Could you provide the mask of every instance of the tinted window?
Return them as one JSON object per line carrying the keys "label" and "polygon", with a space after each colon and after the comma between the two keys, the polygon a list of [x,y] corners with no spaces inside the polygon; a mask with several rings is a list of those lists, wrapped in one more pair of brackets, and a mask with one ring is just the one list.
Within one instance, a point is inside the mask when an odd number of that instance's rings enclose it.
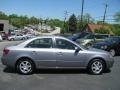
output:
{"label": "tinted window", "polygon": [[60,39],[56,39],[56,47],[62,49],[69,49],[74,50],[76,46],[70,42],[66,40]]}
{"label": "tinted window", "polygon": [[94,39],[94,35],[88,35],[83,38],[85,39]]}
{"label": "tinted window", "polygon": [[115,37],[110,37],[112,38],[107,38],[104,40],[105,42],[114,43],[119,43],[120,39]]}
{"label": "tinted window", "polygon": [[41,39],[37,39],[29,43],[26,47],[31,48],[51,48],[52,46],[52,39],[50,38],[43,38]]}
{"label": "tinted window", "polygon": [[98,39],[104,39],[108,37],[108,35],[95,35],[95,38]]}

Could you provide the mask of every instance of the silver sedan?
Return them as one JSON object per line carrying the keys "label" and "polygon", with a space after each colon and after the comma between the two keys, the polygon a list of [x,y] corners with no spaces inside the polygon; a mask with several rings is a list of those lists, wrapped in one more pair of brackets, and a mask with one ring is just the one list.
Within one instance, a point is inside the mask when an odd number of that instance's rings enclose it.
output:
{"label": "silver sedan", "polygon": [[112,67],[114,62],[113,58],[108,52],[96,49],[90,48],[92,49],[89,49],[79,45],[76,43],[66,38],[58,36],[41,36],[43,37],[38,37],[30,39],[18,45],[4,48],[3,53],[3,55],[1,59],[3,64],[10,67],[15,68],[19,73],[24,74],[29,74],[33,73],[35,69],[43,69],[48,68],[48,69],[52,68],[59,69],[80,69],[78,68],[87,69],[92,74],[99,75],[97,74],[101,74],[105,71],[104,70],[108,69]]}

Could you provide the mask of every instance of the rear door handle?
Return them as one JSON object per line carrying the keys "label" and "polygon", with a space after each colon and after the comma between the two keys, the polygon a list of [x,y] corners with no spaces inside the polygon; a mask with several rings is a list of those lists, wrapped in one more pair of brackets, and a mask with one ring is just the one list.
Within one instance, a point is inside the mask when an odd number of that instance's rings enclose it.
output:
{"label": "rear door handle", "polygon": [[34,53],[37,51],[32,51]]}
{"label": "rear door handle", "polygon": [[36,54],[36,51],[32,51],[33,54]]}

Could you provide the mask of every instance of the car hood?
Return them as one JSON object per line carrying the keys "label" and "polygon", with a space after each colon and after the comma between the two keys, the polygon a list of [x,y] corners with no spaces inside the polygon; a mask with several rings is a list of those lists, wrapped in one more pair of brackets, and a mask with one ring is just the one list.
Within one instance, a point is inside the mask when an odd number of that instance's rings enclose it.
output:
{"label": "car hood", "polygon": [[106,51],[99,49],[93,48],[89,48],[88,51],[98,53],[108,53]]}
{"label": "car hood", "polygon": [[112,44],[108,42],[106,42],[102,41],[104,42],[100,42],[93,44],[95,45],[104,46],[102,45],[107,45],[107,46]]}

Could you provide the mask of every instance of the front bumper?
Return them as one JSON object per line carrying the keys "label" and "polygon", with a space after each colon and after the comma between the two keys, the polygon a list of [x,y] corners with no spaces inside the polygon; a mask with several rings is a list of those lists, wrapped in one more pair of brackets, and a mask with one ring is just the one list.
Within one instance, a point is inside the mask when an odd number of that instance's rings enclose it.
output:
{"label": "front bumper", "polygon": [[109,58],[109,60],[107,62],[107,67],[108,69],[113,67],[114,62],[114,58]]}

